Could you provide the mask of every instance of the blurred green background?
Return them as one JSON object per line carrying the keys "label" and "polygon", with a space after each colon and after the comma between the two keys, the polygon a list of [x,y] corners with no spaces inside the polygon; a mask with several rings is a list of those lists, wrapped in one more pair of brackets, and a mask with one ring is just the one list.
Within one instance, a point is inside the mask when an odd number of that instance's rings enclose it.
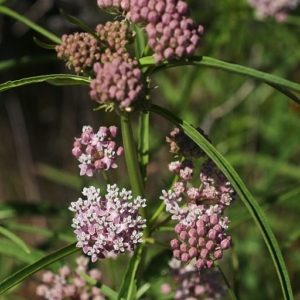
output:
{"label": "blurred green background", "polygon": [[[171,110],[194,126],[200,126],[211,138],[214,145],[231,163],[256,199],[263,208],[282,249],[294,290],[295,299],[300,299],[299,277],[300,273],[299,229],[300,197],[300,108],[286,97],[267,85],[245,77],[207,68],[180,67],[155,74],[152,78],[152,101]],[[20,268],[57,248],[75,240],[70,226],[72,215],[67,209],[71,201],[76,201],[83,186],[95,184],[103,187],[104,181],[100,174],[93,180],[79,177],[77,162],[71,155],[72,144],[75,136],[79,136],[83,125],[90,125],[95,128],[119,123],[115,113],[93,112],[96,104],[89,99],[87,87],[77,86],[61,87],[44,83],[37,85],[29,85],[3,92],[0,96],[0,224],[18,234],[34,250],[30,256],[0,234],[0,281]],[[205,33],[198,54],[233,62],[267,72],[300,83],[300,7],[293,11],[285,23],[277,23],[272,17],[262,21],[255,19],[254,13],[245,0],[227,0],[217,1],[204,0],[200,1],[189,1],[194,19],[205,27]],[[235,286],[239,299],[282,299],[281,292],[275,269],[259,231],[242,203],[238,201],[228,211],[232,221],[229,231],[234,240],[234,248],[227,253],[221,265],[230,283]],[[71,72],[56,57],[54,51],[42,49],[33,40],[33,36],[47,43],[46,39],[22,24],[6,16],[0,15],[0,83],[32,76]],[[81,30],[66,20],[58,13],[60,8],[82,20],[92,28],[113,18],[96,7],[96,1],[79,0],[9,1],[8,6],[59,36]],[[151,114],[150,162],[148,168],[147,194],[153,211],[160,203],[159,196],[162,188],[167,188],[165,183],[170,181],[167,166],[171,159],[165,137],[173,126],[157,116]],[[38,274],[0,299],[39,299],[35,294]],[[100,268],[104,270],[106,283],[115,280],[115,287],[119,284],[119,270],[124,264],[125,257],[120,261],[99,263]],[[118,169],[111,172],[112,180],[128,188],[124,160]],[[150,299],[161,299],[155,288],[150,288]],[[167,269],[158,265],[156,271],[166,277]],[[148,278],[155,287],[161,282],[149,274]],[[167,243],[169,236],[161,233],[158,238]],[[113,274],[108,275],[108,270],[114,269]],[[163,252],[159,258],[166,258]],[[58,264],[52,267],[57,270]]]}

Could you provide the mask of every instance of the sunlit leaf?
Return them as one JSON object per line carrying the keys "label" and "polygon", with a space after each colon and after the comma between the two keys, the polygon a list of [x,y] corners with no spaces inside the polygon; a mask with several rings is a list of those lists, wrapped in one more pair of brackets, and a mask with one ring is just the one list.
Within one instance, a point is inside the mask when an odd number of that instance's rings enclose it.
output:
{"label": "sunlit leaf", "polygon": [[88,85],[90,82],[90,80],[84,77],[79,76],[75,75],[61,74],[53,74],[51,75],[44,75],[26,78],[21,79],[13,81],[8,81],[2,84],[0,84],[0,92],[6,91],[7,90],[25,85],[39,83],[43,82],[47,82],[54,85],[79,85],[77,84]]}
{"label": "sunlit leaf", "polygon": [[21,248],[23,251],[29,254],[30,252],[29,248],[27,246],[24,241],[17,236],[17,235],[3,227],[4,226],[0,226],[0,233],[8,238]]}
{"label": "sunlit leaf", "polygon": [[45,268],[51,264],[79,250],[80,249],[75,247],[76,243],[72,243],[74,244],[69,245],[54,252],[42,258],[34,263],[29,265],[18,271],[0,283],[0,294],[2,294],[9,289],[35,273],[40,270],[41,270]]}
{"label": "sunlit leaf", "polygon": [[198,131],[187,123],[171,113],[170,111],[156,105],[152,105],[151,110],[152,111],[169,120],[173,123],[181,127],[186,134],[197,144],[203,149],[205,153],[209,156],[228,179],[251,214],[259,229],[263,237],[268,248],[278,275],[282,290],[284,299],[293,299],[293,295],[290,281],[283,257],[276,239],[261,208],[252,196],[238,175],[228,162]]}

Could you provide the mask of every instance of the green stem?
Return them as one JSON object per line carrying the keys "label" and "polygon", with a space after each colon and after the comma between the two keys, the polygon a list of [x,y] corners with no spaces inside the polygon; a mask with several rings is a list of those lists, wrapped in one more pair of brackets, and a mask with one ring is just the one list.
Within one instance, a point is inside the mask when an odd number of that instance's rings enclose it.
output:
{"label": "green stem", "polygon": [[[134,197],[140,196],[145,198],[145,193],[144,186],[139,165],[137,153],[135,145],[130,118],[129,114],[121,113],[121,124],[123,143],[125,157],[129,178]],[[147,219],[147,210],[144,208],[142,208],[141,211],[143,217]],[[145,239],[148,235],[148,230],[146,226],[144,235]]]}
{"label": "green stem", "polygon": [[[162,221],[159,225],[158,223],[154,228],[155,221],[156,222],[160,215],[164,212],[165,208],[165,204],[163,200],[160,205],[152,217],[149,222],[149,228],[151,228],[151,232],[153,231],[159,226],[163,224],[164,224],[170,220],[171,216],[170,216]],[[172,183],[169,189],[171,189],[174,184],[178,179],[178,175],[174,176]]]}
{"label": "green stem", "polygon": [[103,171],[102,174],[104,179],[107,184],[111,184],[111,181],[107,171]]}
{"label": "green stem", "polygon": [[139,120],[139,134],[138,132],[139,137],[138,152],[138,156],[140,167],[142,177],[143,181],[144,187],[147,179],[147,167],[149,160],[149,113],[145,114],[141,114]]}
{"label": "green stem", "polygon": [[17,20],[31,28],[42,35],[46,37],[50,40],[57,44],[61,44],[61,39],[56,36],[42,27],[36,24],[23,16],[12,10],[7,7],[0,5],[0,13],[7,15]]}

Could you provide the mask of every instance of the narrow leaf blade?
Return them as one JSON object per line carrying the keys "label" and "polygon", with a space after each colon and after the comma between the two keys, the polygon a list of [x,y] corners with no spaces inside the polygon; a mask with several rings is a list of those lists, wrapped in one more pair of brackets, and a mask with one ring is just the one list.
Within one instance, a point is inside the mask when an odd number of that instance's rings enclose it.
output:
{"label": "narrow leaf blade", "polygon": [[[195,56],[183,60],[179,60],[167,61],[155,67],[152,71],[152,73],[160,71],[165,69],[184,65],[203,66],[211,68],[218,69],[232,73],[240,75],[247,76],[257,79],[268,84],[290,98],[292,100],[299,104],[300,102],[298,98],[293,94],[292,94],[286,90],[292,90],[300,92],[300,84],[290,81],[275,75],[270,74],[260,71],[244,66],[234,63],[216,59],[210,57],[202,56]],[[147,56],[148,57],[143,57],[139,60],[141,67],[151,67],[155,66],[155,63],[153,57]]]}
{"label": "narrow leaf blade", "polygon": [[0,233],[2,234],[12,241],[22,249],[23,249],[23,251],[29,254],[30,252],[30,250],[23,240],[21,239],[16,235],[12,232],[8,230],[2,226],[0,226]]}
{"label": "narrow leaf blade", "polygon": [[60,249],[53,253],[44,257],[36,262],[18,271],[0,283],[0,294],[2,294],[6,291],[22,281],[35,273],[40,270],[61,259],[62,258],[67,256],[79,250],[81,248],[76,248],[76,242],[65,247]]}
{"label": "narrow leaf blade", "polygon": [[4,14],[13,18],[28,26],[30,28],[34,30],[47,38],[57,44],[60,44],[61,42],[60,38],[48,31],[42,27],[36,24],[27,18],[21,15],[9,8],[4,6],[0,5],[0,13]]}
{"label": "narrow leaf blade", "polygon": [[88,85],[91,81],[87,78],[79,76],[66,74],[53,74],[51,75],[46,75],[31,77],[13,81],[8,81],[2,84],[0,84],[0,93],[7,90],[25,85],[37,83],[46,82],[57,85],[75,85],[79,84]]}
{"label": "narrow leaf blade", "polygon": [[156,105],[152,105],[151,110],[156,113],[169,120],[175,124],[180,126],[189,137],[198,144],[213,161],[224,174],[231,183],[249,211],[261,232],[273,261],[273,263],[277,272],[283,293],[284,299],[293,299],[291,284],[283,257],[276,239],[261,208],[252,196],[238,175],[228,162],[197,130],[184,121],[175,116],[169,111]]}

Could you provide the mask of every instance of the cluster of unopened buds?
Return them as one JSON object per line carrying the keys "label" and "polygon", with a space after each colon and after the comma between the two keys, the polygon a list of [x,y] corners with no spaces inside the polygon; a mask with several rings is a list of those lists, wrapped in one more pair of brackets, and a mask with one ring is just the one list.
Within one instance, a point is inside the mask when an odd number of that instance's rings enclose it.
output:
{"label": "cluster of unopened buds", "polygon": [[69,35],[63,35],[61,44],[56,46],[57,54],[59,58],[67,61],[66,66],[74,69],[77,74],[83,73],[92,77],[90,95],[92,99],[101,104],[110,105],[116,103],[123,109],[133,106],[136,101],[142,98],[145,88],[145,82],[143,74],[136,59],[131,57],[126,48],[127,44],[133,41],[135,33],[131,31],[127,20],[108,22],[104,25],[100,24],[96,26],[94,34],[88,33],[76,33]]}
{"label": "cluster of unopened buds", "polygon": [[[174,300],[193,299],[211,300],[215,299],[219,299],[226,296],[226,286],[223,279],[221,274],[216,268],[210,269],[204,269],[199,272],[199,269],[192,263],[187,265],[174,258],[168,263],[171,269],[171,276],[175,284],[175,289]],[[161,286],[161,290],[163,294],[170,294],[173,289],[171,283],[165,283]]]}
{"label": "cluster of unopened buds", "polygon": [[180,59],[193,55],[200,44],[204,29],[202,25],[197,25],[190,15],[189,7],[184,0],[138,0],[106,1],[98,0],[98,7],[117,14],[125,19],[120,21],[108,22],[104,25],[98,24],[93,33],[76,33],[62,36],[62,43],[55,48],[59,58],[65,60],[68,67],[74,69],[77,74],[83,73],[91,77],[90,92],[91,99],[106,106],[117,104],[122,110],[142,109],[145,105],[145,96],[148,92],[148,84],[137,59],[131,56],[125,47],[134,41],[135,33],[131,28],[131,24],[135,24],[144,28],[148,38],[148,45],[152,50],[156,65],[163,60]]}
{"label": "cluster of unopened buds", "polygon": [[93,176],[93,171],[103,170],[107,170],[111,168],[117,168],[116,159],[124,154],[123,147],[117,145],[115,141],[113,141],[117,136],[118,132],[118,128],[115,126],[106,127],[102,126],[95,134],[91,126],[83,126],[82,133],[80,138],[76,138],[73,145],[72,154],[79,160],[80,175],[86,175],[90,177]]}
{"label": "cluster of unopened buds", "polygon": [[65,265],[59,269],[58,274],[54,274],[52,271],[47,271],[43,274],[42,279],[42,283],[37,288],[37,295],[41,296],[49,300],[79,299],[105,300],[105,296],[104,295],[99,288],[88,283],[81,274],[84,273],[92,279],[98,282],[101,280],[102,274],[98,269],[94,269],[88,270],[87,266],[89,259],[84,257],[85,256],[81,256],[76,259],[77,266],[75,269],[71,269],[69,266]]}
{"label": "cluster of unopened buds", "polygon": [[[195,259],[195,266],[199,269],[214,267],[214,261],[222,258],[224,250],[229,248],[231,244],[231,237],[226,234],[229,222],[228,217],[224,216],[224,210],[232,203],[236,196],[235,192],[227,179],[218,169],[211,159],[207,158],[201,168],[199,176],[194,186],[195,170],[191,159],[187,159],[180,161],[175,161],[169,164],[169,170],[178,176],[178,180],[173,184],[172,189],[167,191],[163,190],[161,198],[165,202],[166,206],[166,211],[172,214],[172,219],[178,222],[174,229],[177,237],[170,242],[174,257],[183,262],[188,263]],[[185,143],[180,147],[177,143],[177,153],[194,153],[195,151],[193,142],[190,139],[190,143]],[[173,143],[177,141],[176,135],[182,135],[179,129],[173,139]],[[169,136],[166,141],[170,142]],[[185,144],[185,149],[181,148]]]}
{"label": "cluster of unopened buds", "polygon": [[98,0],[98,5],[102,8],[116,13],[125,15],[127,19],[134,23],[144,27],[148,37],[148,44],[154,52],[154,58],[156,63],[160,62],[164,59],[168,60],[176,58],[181,58],[193,55],[201,40],[204,30],[203,26],[197,24],[189,16],[190,12],[187,3],[182,0],[170,0],[166,1],[156,0],[140,0],[114,1]]}

